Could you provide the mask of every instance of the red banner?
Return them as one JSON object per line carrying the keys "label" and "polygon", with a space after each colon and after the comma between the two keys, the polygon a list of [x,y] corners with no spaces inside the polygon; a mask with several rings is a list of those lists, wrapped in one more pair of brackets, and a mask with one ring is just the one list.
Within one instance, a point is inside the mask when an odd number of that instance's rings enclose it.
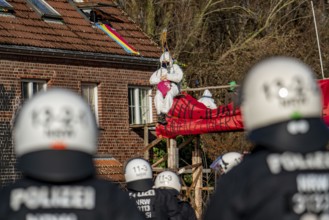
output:
{"label": "red banner", "polygon": [[[243,124],[240,109],[234,107],[233,103],[226,105],[220,106],[216,109],[210,109],[191,96],[184,93],[183,95],[174,99],[174,103],[168,115],[167,120],[168,124],[164,126],[164,125],[157,124],[156,129],[157,136],[169,138],[174,138],[179,135],[191,135],[229,131],[243,131]],[[326,123],[329,127],[329,79],[327,79],[318,81],[323,94],[323,116]]]}
{"label": "red banner", "polygon": [[323,79],[318,81],[320,87],[323,95],[323,118],[326,124],[329,126],[329,79]]}

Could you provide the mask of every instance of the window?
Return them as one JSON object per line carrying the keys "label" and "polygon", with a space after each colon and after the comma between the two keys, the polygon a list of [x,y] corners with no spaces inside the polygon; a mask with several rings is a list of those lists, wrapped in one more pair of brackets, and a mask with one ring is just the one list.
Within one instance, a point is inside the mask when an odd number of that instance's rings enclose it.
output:
{"label": "window", "polygon": [[150,88],[134,87],[130,87],[128,92],[129,106],[129,123],[132,124],[142,124],[151,123],[152,121],[152,107],[151,102],[152,104],[151,90]]}
{"label": "window", "polygon": [[12,11],[13,7],[13,6],[9,4],[9,3],[4,0],[0,0],[0,9],[11,9]]}
{"label": "window", "polygon": [[12,12],[14,8],[13,7],[13,6],[4,0],[0,0],[0,13],[3,13]]}
{"label": "window", "polygon": [[87,101],[95,115],[97,122],[98,120],[98,89],[97,91],[98,85],[95,83],[82,83],[81,86],[81,90],[83,98]]}
{"label": "window", "polygon": [[62,20],[62,18],[60,14],[45,1],[43,0],[28,0],[32,6],[42,17],[42,18],[49,19]]}
{"label": "window", "polygon": [[26,100],[30,98],[35,94],[40,91],[42,91],[46,90],[47,86],[46,81],[40,80],[23,80],[22,83],[22,96],[23,100]]}

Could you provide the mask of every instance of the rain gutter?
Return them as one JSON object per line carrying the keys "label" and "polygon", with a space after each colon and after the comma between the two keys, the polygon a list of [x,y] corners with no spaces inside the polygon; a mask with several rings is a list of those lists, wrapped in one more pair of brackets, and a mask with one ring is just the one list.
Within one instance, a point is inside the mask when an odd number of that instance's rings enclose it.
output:
{"label": "rain gutter", "polygon": [[66,50],[45,48],[33,47],[29,46],[7,45],[0,45],[0,54],[14,55],[25,56],[31,56],[45,58],[54,58],[77,61],[89,61],[93,62],[110,64],[119,65],[123,65],[126,67],[132,67],[137,68],[135,67],[146,68],[157,68],[159,62],[158,58],[154,58],[135,56],[127,56],[111,54],[99,53],[87,52]]}

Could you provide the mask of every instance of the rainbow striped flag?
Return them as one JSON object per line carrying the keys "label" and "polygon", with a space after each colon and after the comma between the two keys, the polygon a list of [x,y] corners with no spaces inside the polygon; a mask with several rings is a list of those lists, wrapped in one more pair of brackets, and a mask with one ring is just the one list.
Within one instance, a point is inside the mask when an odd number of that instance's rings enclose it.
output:
{"label": "rainbow striped flag", "polygon": [[97,27],[103,31],[111,38],[121,46],[127,53],[131,53],[134,54],[139,55],[140,53],[130,45],[129,45],[127,41],[120,36],[115,30],[108,25],[106,24],[99,23],[95,23]]}

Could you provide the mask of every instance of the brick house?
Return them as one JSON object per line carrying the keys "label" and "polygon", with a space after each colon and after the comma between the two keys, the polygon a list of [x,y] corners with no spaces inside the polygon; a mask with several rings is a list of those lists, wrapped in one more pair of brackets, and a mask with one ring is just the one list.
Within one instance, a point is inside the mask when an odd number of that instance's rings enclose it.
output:
{"label": "brick house", "polygon": [[[15,169],[15,159],[11,134],[15,114],[20,105],[38,91],[53,87],[65,87],[80,93],[90,104],[96,116],[100,130],[99,148],[97,156],[101,170],[100,175],[108,177],[112,171],[117,181],[121,179],[120,174],[123,162],[134,155],[144,146],[143,131],[131,127],[136,124],[152,123],[154,116],[154,110],[152,106],[152,88],[149,84],[149,77],[158,67],[158,59],[161,54],[160,48],[112,1],[54,0],[0,0],[0,109],[1,113],[0,136],[0,184],[5,184],[14,180],[19,174]],[[119,35],[119,42],[112,38],[110,34],[99,28],[98,24],[106,24],[110,31]]]}

